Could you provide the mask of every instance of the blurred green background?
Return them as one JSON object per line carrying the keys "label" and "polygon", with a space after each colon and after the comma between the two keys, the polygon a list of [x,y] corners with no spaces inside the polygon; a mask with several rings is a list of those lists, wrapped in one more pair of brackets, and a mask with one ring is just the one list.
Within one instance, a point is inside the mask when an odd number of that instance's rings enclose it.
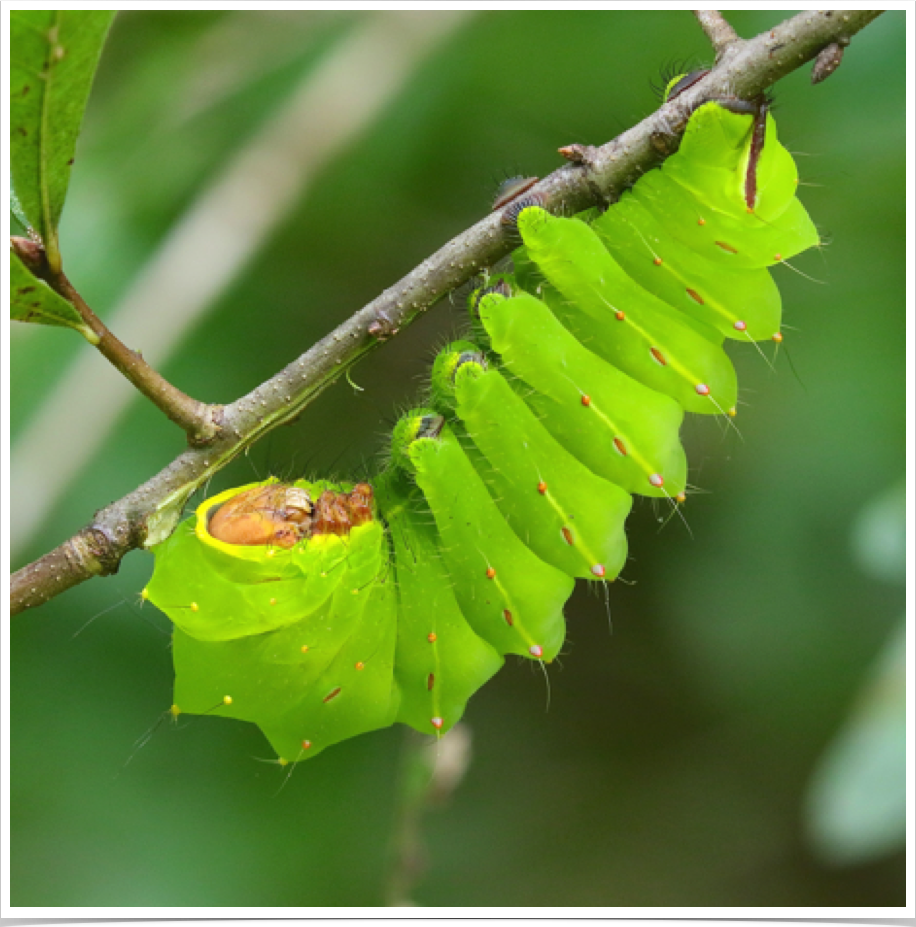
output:
{"label": "blurred green background", "polygon": [[[468,706],[475,756],[451,802],[423,819],[427,863],[411,897],[424,906],[888,906],[905,904],[901,808],[874,808],[902,782],[902,724],[889,726],[890,756],[854,809],[874,837],[862,844],[823,800],[823,765],[904,611],[904,587],[895,569],[869,568],[868,551],[886,542],[900,557],[902,491],[864,528],[860,511],[903,478],[905,421],[905,19],[891,11],[855,38],[838,73],[812,88],[806,66],[775,88],[780,135],[801,165],[802,199],[831,244],[776,271],[786,307],[786,341],[772,372],[751,347],[734,352],[742,386],[741,439],[715,421],[691,419],[684,430],[698,492],[685,507],[692,535],[643,501],[630,519],[631,563],[611,591],[612,634],[603,603],[580,587],[568,607],[569,639],[561,665],[550,668],[551,706],[538,668],[511,663]],[[403,86],[262,227],[256,204],[230,219],[259,243],[252,261],[222,287],[161,363],[166,377],[202,400],[231,401],[263,380],[487,211],[495,184],[512,173],[545,175],[561,164],[556,147],[573,142],[603,143],[651,112],[661,69],[709,62],[709,46],[688,12],[500,12],[468,14],[444,28],[438,45],[411,61],[404,20],[396,48],[365,12],[125,12],[116,19],[90,102],[61,233],[68,275],[98,313],[116,327],[125,294],[215,181],[296,93],[368,35],[376,74],[401,62]],[[281,792],[282,771],[253,760],[271,753],[253,725],[208,718],[161,726],[135,755],[132,747],[171,702],[168,622],[136,597],[152,568],[152,556],[135,551],[115,577],[90,582],[12,623],[12,904],[19,906],[338,906],[383,904],[400,760],[409,737],[400,727],[363,736],[300,766]],[[14,325],[12,397],[14,569],[66,538],[100,508],[158,471],[182,446],[177,430],[140,398],[107,425],[91,400],[126,391],[73,332]],[[442,305],[354,370],[359,392],[343,382],[217,477],[212,492],[271,473],[356,473],[376,454],[398,405],[411,401],[436,345],[461,327],[462,311]],[[69,411],[76,432],[30,432],[50,402],[73,395],[65,378],[78,356],[89,373],[90,401]],[[129,346],[142,349],[172,326],[167,296],[143,312]],[[184,261],[187,289],[207,278],[222,255],[205,242]],[[40,519],[42,487],[69,457],[87,456]],[[776,23],[780,12],[740,12],[728,18],[748,38]],[[315,143],[333,134],[340,107],[320,109],[304,135]],[[861,782],[854,749],[826,778]],[[334,87],[357,100],[368,88],[337,78]],[[98,445],[76,447],[95,427]]]}

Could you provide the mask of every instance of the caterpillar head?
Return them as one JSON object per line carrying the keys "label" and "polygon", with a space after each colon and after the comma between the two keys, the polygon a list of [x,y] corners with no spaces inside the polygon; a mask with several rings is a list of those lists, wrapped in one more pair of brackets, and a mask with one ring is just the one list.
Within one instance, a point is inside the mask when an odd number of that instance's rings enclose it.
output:
{"label": "caterpillar head", "polygon": [[433,401],[436,406],[453,412],[455,408],[455,389],[458,376],[474,376],[487,369],[488,364],[485,355],[475,344],[467,341],[456,341],[446,346],[437,356],[432,369],[431,382]]}
{"label": "caterpillar head", "polygon": [[430,409],[419,408],[410,411],[400,418],[393,431],[391,442],[391,458],[394,465],[412,473],[416,470],[412,457],[413,450],[420,443],[436,441],[445,426],[445,420],[443,416]]}

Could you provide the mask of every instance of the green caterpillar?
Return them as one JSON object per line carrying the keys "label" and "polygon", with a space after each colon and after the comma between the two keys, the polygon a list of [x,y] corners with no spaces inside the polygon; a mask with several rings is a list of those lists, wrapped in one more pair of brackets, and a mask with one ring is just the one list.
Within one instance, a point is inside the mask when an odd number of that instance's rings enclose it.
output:
{"label": "green caterpillar", "polygon": [[[816,230],[795,195],[797,172],[764,102],[705,103],[692,114],[679,150],[596,219],[553,217],[527,181],[503,209],[503,219],[520,237],[512,274],[493,277],[468,300],[476,342],[452,342],[437,356],[432,373],[429,406],[406,413],[394,428],[389,466],[369,485],[268,481],[241,487],[207,500],[168,540],[155,547],[156,569],[144,594],[174,620],[175,697],[172,712],[211,713],[252,721],[261,728],[283,763],[302,759],[348,737],[397,722],[440,736],[459,720],[471,695],[501,668],[506,653],[546,663],[558,656],[565,637],[564,607],[577,577],[604,584],[616,578],[628,555],[624,526],[635,494],[684,501],[688,466],[678,434],[685,412],[734,415],[738,383],[723,340],[780,340],[781,303],[767,268],[819,243]],[[669,85],[669,96],[703,76],[690,75]]]}

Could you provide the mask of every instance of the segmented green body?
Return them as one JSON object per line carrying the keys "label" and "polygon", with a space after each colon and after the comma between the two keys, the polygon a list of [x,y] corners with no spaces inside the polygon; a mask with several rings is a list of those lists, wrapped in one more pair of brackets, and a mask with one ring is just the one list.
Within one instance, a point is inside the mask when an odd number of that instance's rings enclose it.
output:
{"label": "segmented green body", "polygon": [[[577,577],[606,582],[616,576],[628,555],[623,527],[635,494],[684,501],[688,468],[678,432],[685,412],[735,414],[738,382],[723,340],[780,339],[781,300],[767,269],[818,243],[817,232],[795,195],[797,176],[792,158],[779,142],[771,115],[738,115],[710,102],[692,114],[679,151],[597,218],[557,218],[534,199],[509,204],[523,245],[514,254],[515,274],[498,277],[469,300],[478,344],[450,344],[435,361],[430,408],[409,411],[394,429],[390,466],[375,482],[378,510],[372,519],[340,534],[313,531],[282,545],[227,542],[209,534],[214,512],[251,484],[210,499],[165,542],[155,547],[156,569],[145,594],[174,620],[175,712],[214,713],[258,723],[283,761],[302,760],[341,740],[400,720],[422,732],[445,732],[460,719],[469,697],[501,667],[505,653],[549,663],[559,653],[565,634],[563,608]],[[294,485],[315,498],[324,489],[344,489],[300,481]]]}

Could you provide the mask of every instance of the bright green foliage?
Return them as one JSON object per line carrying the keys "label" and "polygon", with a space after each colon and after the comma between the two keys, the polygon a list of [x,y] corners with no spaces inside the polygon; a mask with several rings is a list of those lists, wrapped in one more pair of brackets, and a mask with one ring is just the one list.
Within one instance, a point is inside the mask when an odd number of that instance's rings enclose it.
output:
{"label": "bright green foliage", "polygon": [[48,284],[32,275],[22,262],[18,255],[10,251],[10,317],[15,320],[74,328],[86,337],[92,338],[93,334],[72,304],[55,292]]}
{"label": "bright green foliage", "polygon": [[432,516],[419,489],[401,471],[389,470],[377,483],[377,498],[385,513],[393,545],[398,597],[398,619],[395,678],[400,694],[400,702],[396,720],[409,725],[422,733],[446,732],[462,717],[469,697],[492,677],[503,665],[503,659],[492,646],[476,634],[465,619],[455,597],[451,581],[442,557]]}
{"label": "bright green foliage", "polygon": [[562,609],[574,586],[572,578],[542,561],[515,535],[502,516],[454,433],[445,425],[437,436],[415,437],[419,423],[434,413],[417,409],[401,419],[393,435],[394,459],[406,460],[433,513],[439,533],[442,552],[461,610],[476,633],[501,653],[512,653],[549,661],[557,655],[566,635]]}
{"label": "bright green foliage", "polygon": [[475,346],[457,342],[440,353],[433,375],[434,389],[454,392],[458,417],[484,459],[479,471],[505,520],[536,555],[571,576],[589,579],[614,579],[626,560],[627,546],[624,523],[633,502],[629,494],[616,485],[597,476],[556,441],[494,366],[487,369],[471,358],[456,366],[457,360],[473,352]]}
{"label": "bright green foliage", "polygon": [[[486,296],[476,305],[480,320],[489,335],[491,345],[509,371],[531,388],[524,396],[544,426],[558,442],[594,472],[630,492],[653,496],[677,495],[686,489],[687,460],[678,435],[684,410],[674,400],[642,385],[583,347],[554,316],[542,301],[521,291],[509,299],[495,293]],[[649,478],[657,474],[663,478],[662,486],[654,486]]]}
{"label": "bright green foliage", "polygon": [[17,211],[42,238],[51,268],[59,271],[60,261],[57,244],[57,227],[67,192],[78,132],[101,49],[114,15],[114,11],[44,10],[15,10],[10,13],[11,70],[10,74],[11,166],[12,183],[18,200]]}

